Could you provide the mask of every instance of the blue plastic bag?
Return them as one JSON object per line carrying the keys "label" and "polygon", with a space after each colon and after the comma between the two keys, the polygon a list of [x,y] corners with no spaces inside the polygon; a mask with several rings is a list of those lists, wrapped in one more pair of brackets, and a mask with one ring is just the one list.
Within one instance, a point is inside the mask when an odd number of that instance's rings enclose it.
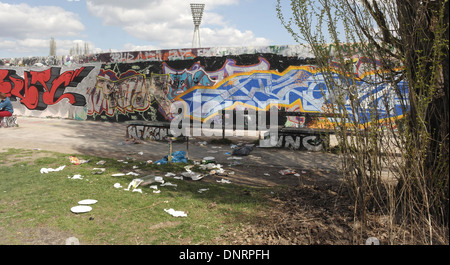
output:
{"label": "blue plastic bag", "polygon": [[[175,163],[188,163],[187,159],[185,157],[185,152],[183,151],[177,151],[173,153],[172,154],[172,162]],[[154,163],[159,165],[168,163],[168,156],[166,155],[161,159]]]}

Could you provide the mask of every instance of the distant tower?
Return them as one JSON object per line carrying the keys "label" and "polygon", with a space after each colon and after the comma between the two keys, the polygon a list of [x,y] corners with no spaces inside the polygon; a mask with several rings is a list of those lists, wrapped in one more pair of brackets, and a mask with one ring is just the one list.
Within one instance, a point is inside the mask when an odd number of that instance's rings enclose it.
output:
{"label": "distant tower", "polygon": [[193,18],[194,26],[195,26],[193,38],[192,47],[193,48],[201,47],[200,36],[199,26],[200,26],[202,18],[202,16],[205,4],[190,4]]}
{"label": "distant tower", "polygon": [[51,37],[50,42],[50,50],[49,55],[52,56],[56,56],[56,43],[53,37]]}

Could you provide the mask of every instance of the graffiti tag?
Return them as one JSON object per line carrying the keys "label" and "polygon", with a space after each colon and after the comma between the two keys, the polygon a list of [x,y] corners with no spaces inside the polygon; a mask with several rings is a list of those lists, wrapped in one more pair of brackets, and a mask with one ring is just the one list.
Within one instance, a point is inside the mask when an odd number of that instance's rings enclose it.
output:
{"label": "graffiti tag", "polygon": [[53,67],[43,71],[25,71],[23,78],[18,75],[15,70],[8,70],[0,69],[0,91],[10,96],[13,100],[18,98],[23,105],[32,110],[45,110],[48,105],[53,105],[65,98],[69,99],[69,103],[75,106],[86,106],[86,100],[83,95],[75,93],[66,93],[65,90],[68,87],[76,87],[90,72],[95,67],[91,66],[87,66],[74,70],[66,71],[60,74],[61,68],[57,67]]}

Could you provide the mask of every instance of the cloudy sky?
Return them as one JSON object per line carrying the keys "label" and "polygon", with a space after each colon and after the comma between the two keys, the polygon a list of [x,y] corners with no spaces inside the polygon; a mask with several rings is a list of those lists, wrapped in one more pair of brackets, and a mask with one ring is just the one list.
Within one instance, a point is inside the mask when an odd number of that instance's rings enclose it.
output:
{"label": "cloudy sky", "polygon": [[39,56],[49,56],[49,43],[51,38],[56,39],[57,55],[67,55],[78,43],[82,48],[86,42],[91,52],[98,52],[184,48],[191,48],[194,31],[190,3],[205,3],[205,9],[200,30],[202,47],[258,46],[295,44],[294,40],[281,25],[276,14],[276,0],[0,0],[0,58]]}

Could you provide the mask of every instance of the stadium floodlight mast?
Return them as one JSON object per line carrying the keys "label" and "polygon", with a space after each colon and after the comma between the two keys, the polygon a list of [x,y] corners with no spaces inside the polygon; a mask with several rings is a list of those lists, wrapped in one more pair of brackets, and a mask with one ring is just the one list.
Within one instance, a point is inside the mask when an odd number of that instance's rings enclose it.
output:
{"label": "stadium floodlight mast", "polygon": [[194,26],[195,26],[192,44],[192,48],[201,47],[200,34],[199,27],[201,23],[204,8],[205,4],[197,4],[191,3],[190,5],[193,18]]}

